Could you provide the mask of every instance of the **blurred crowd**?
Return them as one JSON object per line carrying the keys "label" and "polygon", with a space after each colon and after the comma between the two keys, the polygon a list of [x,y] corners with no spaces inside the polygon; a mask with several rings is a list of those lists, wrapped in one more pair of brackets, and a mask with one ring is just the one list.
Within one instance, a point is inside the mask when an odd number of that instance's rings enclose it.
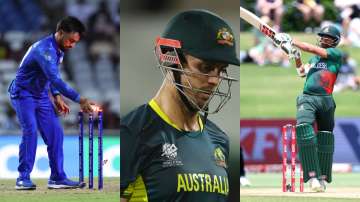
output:
{"label": "blurred crowd", "polygon": [[[60,19],[67,15],[75,16],[81,20],[87,27],[87,32],[85,38],[74,48],[65,54],[64,60],[60,68],[62,78],[68,83],[80,92],[80,94],[96,101],[103,107],[105,129],[118,129],[120,122],[120,83],[119,79],[120,73],[120,55],[119,51],[120,37],[120,0],[54,0],[50,1],[44,0],[5,0],[0,2],[0,16],[2,20],[0,24],[0,106],[0,129],[11,131],[18,130],[19,126],[17,120],[16,115],[9,103],[9,99],[7,93],[7,88],[11,81],[15,76],[19,64],[22,58],[31,44],[45,36],[55,32],[56,24]],[[79,110],[79,105],[67,100],[72,112],[62,120],[65,129],[77,129],[77,113]]]}
{"label": "blurred crowd", "polygon": [[[304,23],[306,28],[302,31],[306,33],[317,33],[321,27],[332,24],[338,27],[342,33],[342,37],[340,47],[347,47],[360,48],[360,0],[334,0],[332,5],[336,11],[336,20],[330,20],[325,18],[325,11],[326,9],[321,0],[297,0],[291,1],[275,0],[257,0],[252,6],[252,10],[266,23],[273,27],[277,32],[282,32],[282,21],[287,11],[295,10],[294,15],[299,15],[301,23]],[[242,63],[254,63],[261,67],[267,65],[275,65],[283,67],[290,67],[290,63],[284,52],[274,46],[271,40],[266,39],[266,37],[257,30],[254,29],[254,45],[248,50],[240,50],[240,58]],[[356,76],[357,62],[348,52],[343,57],[344,62],[341,68],[334,91],[338,92],[349,88],[354,90],[358,89],[360,82],[360,77]]]}

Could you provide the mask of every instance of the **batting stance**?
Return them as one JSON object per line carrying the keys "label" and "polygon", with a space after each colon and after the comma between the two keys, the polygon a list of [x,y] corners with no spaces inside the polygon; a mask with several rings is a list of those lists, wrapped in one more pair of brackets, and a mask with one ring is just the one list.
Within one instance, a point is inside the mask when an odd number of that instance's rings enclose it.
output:
{"label": "batting stance", "polygon": [[[332,180],[332,165],[334,149],[334,137],[333,133],[334,125],[334,116],[336,105],[332,96],[333,89],[342,61],[342,52],[336,48],[340,41],[340,31],[335,27],[330,25],[322,28],[318,35],[318,47],[304,42],[293,40],[292,45],[304,51],[315,54],[307,64],[302,64],[300,53],[298,49],[292,49],[292,54],[295,55],[295,60],[299,75],[306,78],[303,94],[297,97],[297,124],[296,128],[297,142],[300,160],[304,171],[304,182],[310,181],[310,187],[313,191],[322,192],[326,190],[326,182],[330,183]],[[284,34],[280,34],[276,37],[280,40],[285,39],[284,43],[289,43],[292,39]],[[312,125],[315,121],[317,125],[318,129],[316,136]]]}
{"label": "batting stance", "polygon": [[[84,33],[85,29],[84,25],[77,19],[73,17],[66,17],[58,23],[55,34],[50,35],[34,43],[28,50],[21,62],[15,78],[9,86],[9,92],[12,105],[15,110],[22,129],[22,140],[19,149],[19,167],[18,165],[19,176],[17,179],[15,188],[19,190],[25,190],[36,189],[36,185],[31,181],[30,176],[34,163],[37,145],[37,131],[39,130],[47,148],[51,173],[48,183],[48,188],[75,188],[79,186],[79,182],[74,182],[68,179],[64,171],[63,164],[63,131],[59,119],[55,110],[65,114],[69,113],[69,107],[62,99],[62,95],[80,104],[81,109],[85,112],[91,112],[94,103],[83,97],[61,79],[58,66],[62,62],[65,51],[74,47]],[[54,98],[54,102],[57,109],[54,108],[49,96],[49,89]]]}
{"label": "batting stance", "polygon": [[[150,102],[135,109],[123,118],[121,124],[121,201],[185,201],[189,202],[208,201],[227,201],[229,189],[228,171],[229,143],[227,135],[211,121],[207,119],[207,113],[217,113],[230,98],[230,85],[235,80],[227,76],[227,66],[231,64],[239,66],[240,61],[237,57],[233,32],[229,25],[220,16],[205,10],[191,10],[180,13],[171,19],[161,37],[156,40],[155,53],[161,70],[165,78],[162,85],[156,95]],[[215,100],[219,101],[216,105]]]}

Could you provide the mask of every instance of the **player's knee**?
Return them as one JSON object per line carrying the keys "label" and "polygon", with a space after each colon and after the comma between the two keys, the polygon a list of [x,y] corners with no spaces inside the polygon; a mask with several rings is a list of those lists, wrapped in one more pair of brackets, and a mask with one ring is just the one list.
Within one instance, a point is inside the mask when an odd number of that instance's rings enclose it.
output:
{"label": "player's knee", "polygon": [[297,124],[296,127],[296,137],[299,143],[311,141],[313,141],[313,140],[315,137],[314,131],[312,125],[307,123],[303,123],[301,124]]}
{"label": "player's knee", "polygon": [[23,128],[23,134],[29,137],[37,136],[37,128],[33,126],[31,127],[29,127]]}

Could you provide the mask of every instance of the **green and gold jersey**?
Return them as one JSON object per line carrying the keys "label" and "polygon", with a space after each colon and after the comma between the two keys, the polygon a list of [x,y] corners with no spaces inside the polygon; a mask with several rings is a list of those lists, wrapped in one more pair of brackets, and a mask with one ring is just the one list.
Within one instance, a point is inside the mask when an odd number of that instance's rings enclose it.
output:
{"label": "green and gold jersey", "polygon": [[315,56],[310,59],[309,63],[311,67],[307,75],[306,81],[304,87],[304,94],[317,95],[332,95],[333,89],[342,61],[342,53],[339,49],[333,48],[326,49],[328,57],[326,59],[319,56]]}
{"label": "green and gold jersey", "polygon": [[194,202],[205,201],[218,202],[227,201],[229,189],[227,163],[229,152],[229,140],[225,133],[209,120],[207,120],[204,126],[199,115],[199,119],[200,131],[190,132],[183,131],[178,128],[159,107],[153,99],[148,104],[140,106],[128,114],[121,121],[121,197],[126,198],[131,202],[143,202],[147,201],[158,202],[174,202],[179,201]]}

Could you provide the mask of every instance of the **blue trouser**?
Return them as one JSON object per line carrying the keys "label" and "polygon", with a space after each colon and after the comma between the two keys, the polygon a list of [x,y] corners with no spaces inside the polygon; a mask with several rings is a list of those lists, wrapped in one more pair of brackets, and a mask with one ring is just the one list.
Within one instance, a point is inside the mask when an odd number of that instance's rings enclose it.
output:
{"label": "blue trouser", "polygon": [[41,98],[35,98],[32,96],[27,95],[25,96],[20,96],[12,97],[11,100],[12,105],[15,110],[22,129],[22,140],[19,149],[19,163],[18,170],[20,179],[30,179],[30,174],[33,168],[35,159],[37,144],[37,131],[39,130],[43,140],[47,146],[48,157],[51,170],[50,180],[62,180],[66,178],[66,175],[63,168],[63,138],[64,136],[60,121],[56,114],[53,106],[48,96],[47,95]]}

